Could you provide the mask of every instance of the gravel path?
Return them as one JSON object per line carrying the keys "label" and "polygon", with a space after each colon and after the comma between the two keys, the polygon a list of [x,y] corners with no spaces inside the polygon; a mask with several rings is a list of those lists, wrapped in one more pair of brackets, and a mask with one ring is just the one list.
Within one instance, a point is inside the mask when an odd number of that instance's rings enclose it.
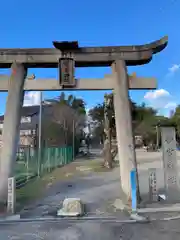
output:
{"label": "gravel path", "polygon": [[50,216],[48,215],[54,216],[58,208],[60,208],[64,199],[68,197],[70,198],[72,197],[79,198],[85,203],[86,207],[86,212],[91,216],[95,216],[99,215],[107,217],[108,216],[117,215],[121,219],[126,219],[129,217],[121,212],[114,212],[113,204],[115,200],[120,197],[121,193],[120,183],[119,176],[119,170],[120,169],[116,168],[109,172],[93,173],[85,170],[84,176],[75,176],[63,182],[62,181],[53,186],[49,192],[48,196],[38,201],[22,212],[22,217],[35,217]]}

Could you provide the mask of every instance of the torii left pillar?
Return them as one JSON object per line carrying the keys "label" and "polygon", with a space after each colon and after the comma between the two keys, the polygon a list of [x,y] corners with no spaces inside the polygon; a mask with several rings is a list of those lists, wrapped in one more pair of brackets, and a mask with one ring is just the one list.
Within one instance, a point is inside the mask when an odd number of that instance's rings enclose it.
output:
{"label": "torii left pillar", "polygon": [[8,94],[4,119],[2,138],[2,148],[0,158],[0,201],[7,201],[7,196],[8,178],[13,177],[14,173],[14,168],[16,160],[16,155],[19,139],[19,133],[21,114],[21,110],[23,105],[24,93],[24,84],[27,72],[23,64],[17,63],[13,63],[11,67],[11,74],[9,79]]}

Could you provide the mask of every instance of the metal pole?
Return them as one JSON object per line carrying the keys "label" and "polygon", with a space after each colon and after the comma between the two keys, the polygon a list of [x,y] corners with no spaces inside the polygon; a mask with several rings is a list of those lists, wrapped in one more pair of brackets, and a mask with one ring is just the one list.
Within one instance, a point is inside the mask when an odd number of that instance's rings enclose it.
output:
{"label": "metal pole", "polygon": [[64,126],[65,140],[65,164],[67,164],[67,132],[66,129],[67,131],[66,126],[66,119],[64,119]]}
{"label": "metal pole", "polygon": [[38,141],[38,149],[39,147],[38,152],[38,178],[40,175],[40,168],[41,158],[41,154],[42,140],[41,142],[42,138],[42,92],[40,92],[40,98],[39,113],[39,121],[38,134],[38,138],[39,136]]}
{"label": "metal pole", "polygon": [[75,158],[75,127],[74,118],[73,120],[73,162]]}
{"label": "metal pole", "polygon": [[156,147],[158,151],[159,145],[159,129],[157,125],[156,128]]}

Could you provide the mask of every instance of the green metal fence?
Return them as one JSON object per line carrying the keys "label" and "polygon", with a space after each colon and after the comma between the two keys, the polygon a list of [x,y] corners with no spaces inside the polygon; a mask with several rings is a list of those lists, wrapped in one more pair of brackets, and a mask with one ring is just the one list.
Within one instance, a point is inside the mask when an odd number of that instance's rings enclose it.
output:
{"label": "green metal fence", "polygon": [[67,164],[73,161],[73,149],[70,145],[69,147],[54,148],[47,148],[41,149],[41,152],[32,150],[34,149],[29,148],[25,148],[21,153],[21,155],[17,156],[16,168],[15,172],[16,180],[17,187],[19,187],[28,181],[32,178],[36,176],[41,176],[46,173],[51,171],[56,168]]}

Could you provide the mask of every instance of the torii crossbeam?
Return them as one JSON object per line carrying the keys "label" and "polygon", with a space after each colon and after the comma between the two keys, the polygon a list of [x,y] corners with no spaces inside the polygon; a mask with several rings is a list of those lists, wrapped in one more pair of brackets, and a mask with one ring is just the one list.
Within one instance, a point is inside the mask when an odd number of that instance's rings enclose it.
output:
{"label": "torii crossbeam", "polygon": [[[113,90],[115,86],[114,85],[113,77],[110,73],[109,75],[105,75],[105,77],[103,78],[81,79],[77,79],[76,82],[75,88],[67,88],[65,89],[70,91],[77,90]],[[24,90],[29,91],[53,91],[64,90],[63,86],[59,85],[59,84],[58,80],[46,78],[29,80],[29,78],[28,77],[25,81],[24,86]],[[139,77],[129,75],[128,77],[129,83],[129,89],[137,90],[144,89],[156,89],[157,87],[157,82],[155,78],[151,78]],[[8,91],[9,85],[9,76],[7,75],[0,75],[0,91]]]}

